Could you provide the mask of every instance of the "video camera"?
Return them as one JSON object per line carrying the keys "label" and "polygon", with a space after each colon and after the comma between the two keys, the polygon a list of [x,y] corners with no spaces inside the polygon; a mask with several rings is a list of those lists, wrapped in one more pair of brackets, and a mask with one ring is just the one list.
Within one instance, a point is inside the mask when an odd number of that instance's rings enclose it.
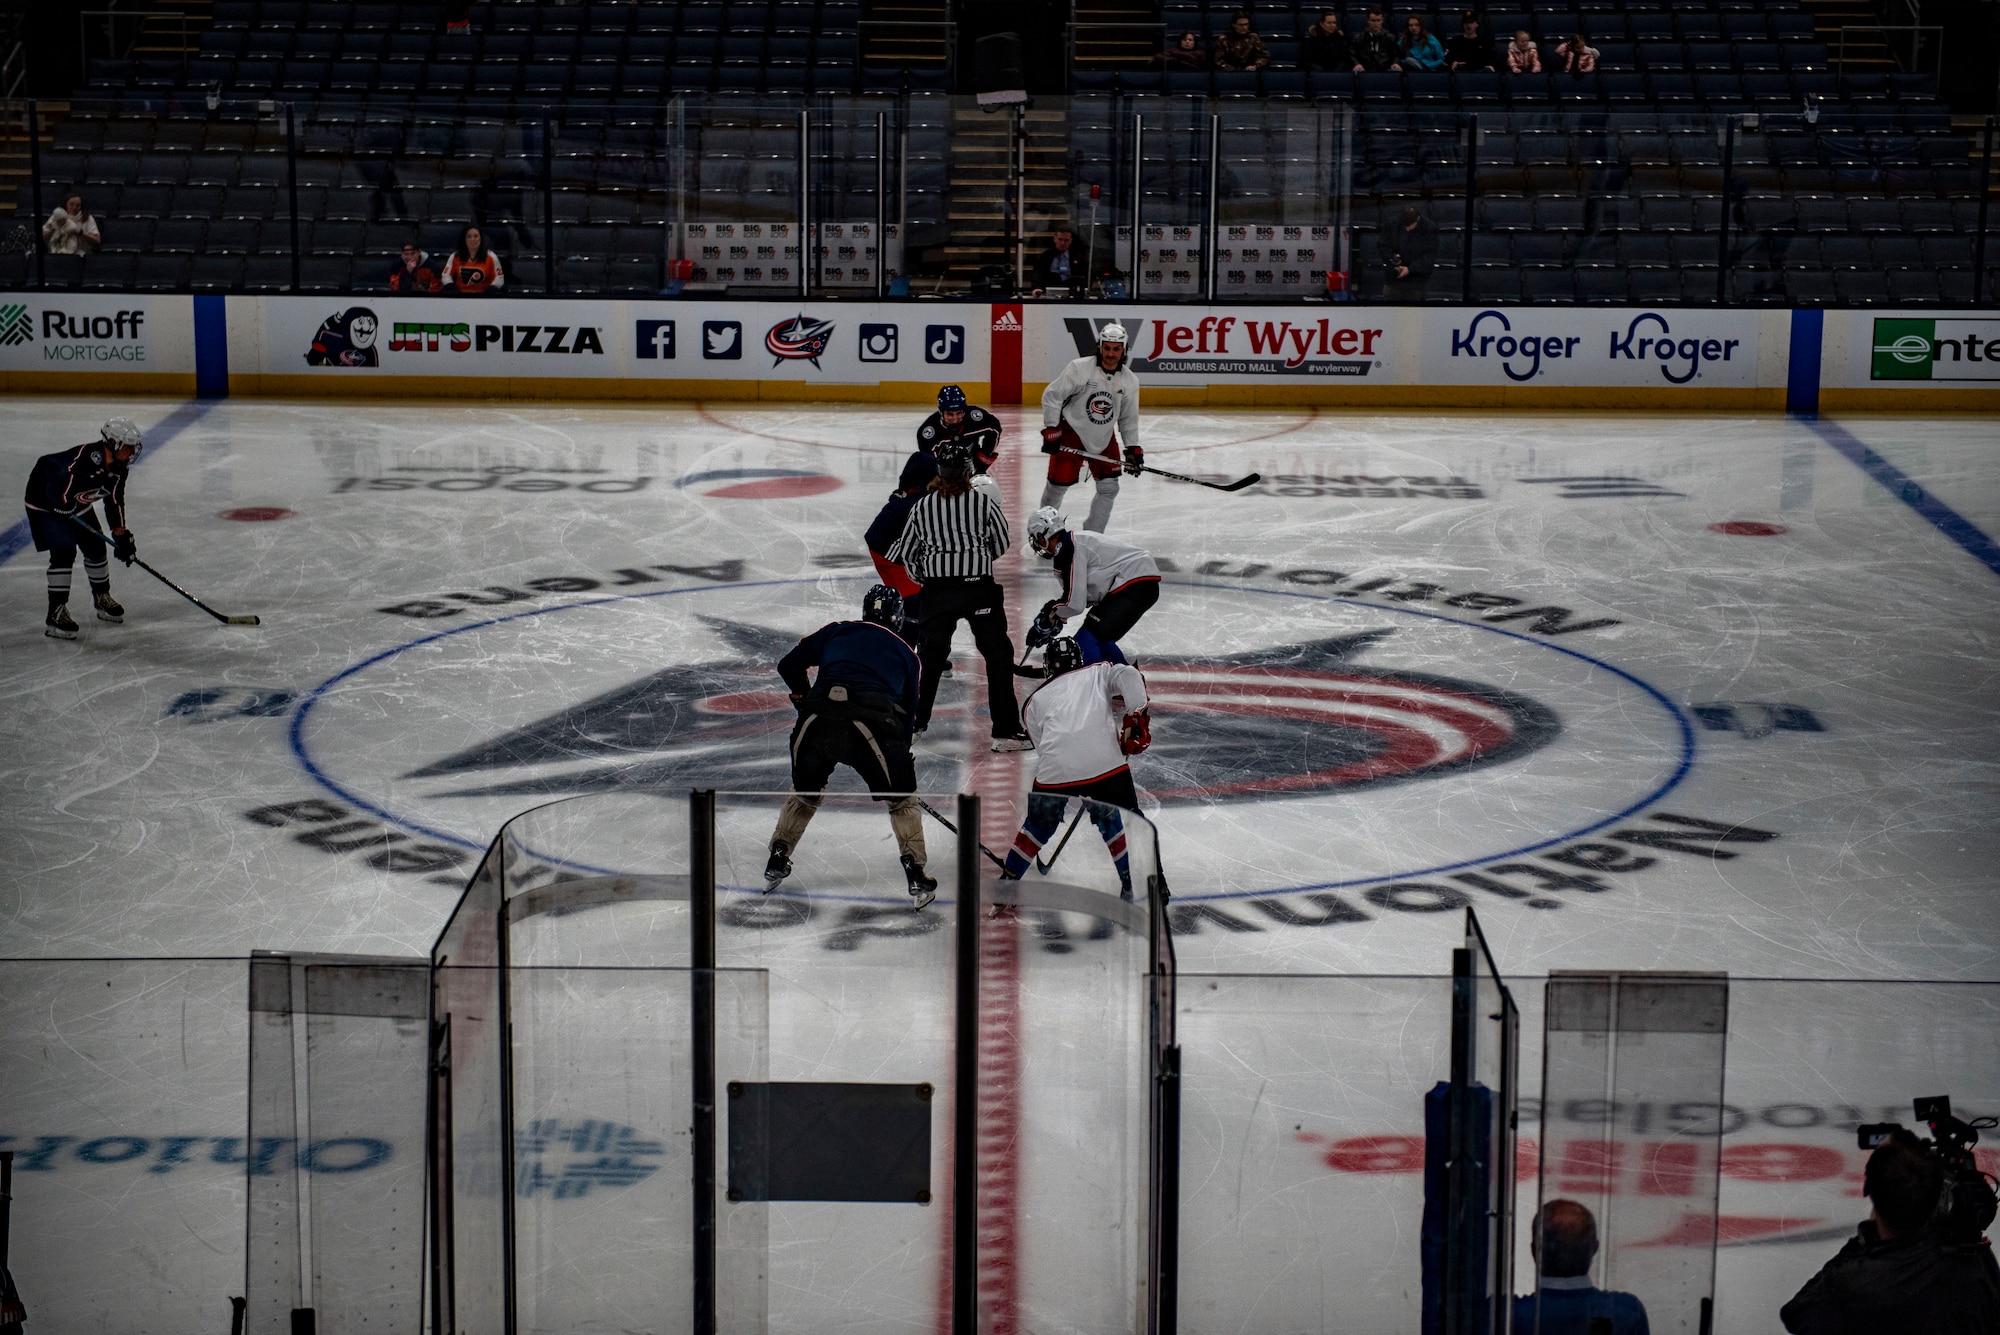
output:
{"label": "video camera", "polygon": [[[1914,1118],[1927,1124],[1933,1139],[1916,1141],[1942,1167],[1944,1183],[1934,1218],[1947,1241],[1976,1242],[2000,1211],[2000,1203],[1993,1181],[1978,1168],[1972,1148],[1979,1140],[1979,1130],[2000,1126],[2000,1118],[1988,1116],[1966,1121],[1952,1115],[1949,1096],[1917,1097],[1913,1102]],[[1873,1150],[1887,1141],[1892,1133],[1904,1129],[1899,1122],[1861,1124],[1857,1129],[1857,1143],[1862,1150]]]}

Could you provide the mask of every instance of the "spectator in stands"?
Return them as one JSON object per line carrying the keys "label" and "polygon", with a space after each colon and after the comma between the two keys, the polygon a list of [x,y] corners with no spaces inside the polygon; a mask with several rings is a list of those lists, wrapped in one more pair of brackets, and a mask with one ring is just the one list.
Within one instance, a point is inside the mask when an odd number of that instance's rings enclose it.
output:
{"label": "spectator in stands", "polygon": [[1342,30],[1336,13],[1328,10],[1306,33],[1303,40],[1303,65],[1307,70],[1345,73],[1351,71],[1355,63],[1353,52],[1346,33]]}
{"label": "spectator in stands", "polygon": [[1446,53],[1449,68],[1453,71],[1482,71],[1496,69],[1496,60],[1492,42],[1485,31],[1482,18],[1477,13],[1467,12],[1462,16],[1461,33],[1448,42]]}
{"label": "spectator in stands", "polygon": [[1383,233],[1379,243],[1385,272],[1383,295],[1385,300],[1398,303],[1423,302],[1434,266],[1438,242],[1437,227],[1413,206],[1404,206],[1397,225]]}
{"label": "spectator in stands", "polygon": [[1067,223],[1057,223],[1051,233],[1050,246],[1036,261],[1031,290],[1031,296],[1057,295],[1078,296],[1087,291],[1089,280],[1085,263],[1073,250],[1074,234]]}
{"label": "spectator in stands", "polygon": [[401,293],[427,293],[439,291],[441,281],[429,262],[429,256],[414,242],[407,242],[402,246],[400,258],[392,263],[387,279],[389,290]]}
{"label": "spectator in stands", "polygon": [[1515,74],[1541,74],[1542,68],[1538,48],[1527,30],[1518,30],[1506,51],[1506,61],[1509,72]]}
{"label": "spectator in stands", "polygon": [[1364,31],[1352,38],[1351,47],[1354,58],[1353,73],[1380,73],[1400,70],[1400,50],[1394,36],[1385,30],[1384,11],[1378,6],[1371,6],[1367,11]]}
{"label": "spectator in stands", "polygon": [[472,226],[465,229],[460,247],[448,257],[442,277],[442,286],[454,288],[461,295],[483,295],[504,285],[504,274],[499,256],[486,248],[479,227]]}
{"label": "spectator in stands", "polygon": [[1599,1246],[1596,1223],[1589,1209],[1576,1201],[1557,1199],[1544,1205],[1530,1238],[1531,1248],[1539,1263],[1540,1279],[1537,1293],[1514,1299],[1512,1329],[1544,1335],[1583,1335],[1596,1330],[1608,1335],[1647,1335],[1649,1324],[1644,1306],[1633,1293],[1601,1290],[1592,1285],[1589,1272]]}
{"label": "spectator in stands", "polygon": [[1412,72],[1430,72],[1442,70],[1446,67],[1446,58],[1443,46],[1429,31],[1425,19],[1417,13],[1407,15],[1405,30],[1401,41],[1400,68]]}
{"label": "spectator in stands", "polygon": [[1198,34],[1192,31],[1184,31],[1175,43],[1162,52],[1159,58],[1166,69],[1171,70],[1200,72],[1208,69],[1208,54],[1200,47]]}
{"label": "spectator in stands", "polygon": [[1554,54],[1562,72],[1578,77],[1595,72],[1600,54],[1598,49],[1590,46],[1584,33],[1578,31],[1557,46]]}
{"label": "spectator in stands", "polygon": [[1233,17],[1228,28],[1217,37],[1212,56],[1212,67],[1218,71],[1243,72],[1260,70],[1270,65],[1270,56],[1259,35],[1252,31],[1250,19],[1247,13],[1239,11]]}
{"label": "spectator in stands", "polygon": [[80,193],[71,192],[43,225],[41,230],[50,254],[81,255],[95,252],[102,240],[97,219],[89,212]]}

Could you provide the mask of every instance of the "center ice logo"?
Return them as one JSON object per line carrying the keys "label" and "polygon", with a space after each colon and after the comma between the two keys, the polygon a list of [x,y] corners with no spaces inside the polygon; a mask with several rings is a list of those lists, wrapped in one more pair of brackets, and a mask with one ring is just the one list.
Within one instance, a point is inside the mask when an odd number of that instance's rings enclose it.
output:
{"label": "center ice logo", "polygon": [[[1492,685],[1423,673],[1360,666],[1351,660],[1393,641],[1394,631],[1380,630],[1217,657],[1146,658],[1143,665],[1155,699],[1155,746],[1133,765],[1140,784],[1167,805],[1258,800],[1365,788],[1498,764],[1543,747],[1562,730],[1554,712],[1538,702]],[[571,704],[408,772],[403,779],[433,781],[435,797],[558,796],[621,790],[680,792],[693,785],[771,791],[789,786],[786,736],[796,714],[770,665],[795,642],[791,636],[736,622],[703,618],[741,653],[737,658],[664,668],[590,699]]]}

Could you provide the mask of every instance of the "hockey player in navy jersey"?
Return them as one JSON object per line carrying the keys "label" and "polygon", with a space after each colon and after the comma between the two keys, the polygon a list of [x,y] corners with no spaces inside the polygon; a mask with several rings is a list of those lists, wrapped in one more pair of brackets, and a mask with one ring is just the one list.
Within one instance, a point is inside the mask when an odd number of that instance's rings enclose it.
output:
{"label": "hockey player in navy jersey", "polygon": [[125,491],[129,467],[141,450],[140,430],[130,419],[119,417],[104,423],[98,440],[38,458],[28,481],[23,502],[36,551],[48,551],[46,636],[74,641],[79,628],[67,609],[77,551],[81,548],[97,619],[112,624],[123,623],[124,609],[111,595],[103,531],[91,506],[101,501],[110,524],[111,552],[129,565],[137,553],[136,541],[126,524]]}
{"label": "hockey player in navy jersey", "polygon": [[1059,826],[1068,798],[1081,798],[1114,860],[1124,900],[1134,899],[1121,809],[1137,811],[1137,796],[1127,757],[1144,751],[1151,741],[1145,684],[1137,668],[1114,662],[1084,663],[1078,642],[1066,637],[1053,640],[1046,652],[1047,680],[1033,690],[1022,707],[1024,724],[1034,743],[1037,765],[1024,824],[1006,857],[1003,879],[1019,879]]}
{"label": "hockey player in navy jersey", "polygon": [[1067,620],[1088,611],[1075,637],[1086,664],[1101,661],[1126,662],[1119,643],[1158,600],[1161,572],[1150,554],[1135,546],[1088,530],[1072,530],[1057,509],[1045,506],[1031,515],[1026,529],[1033,551],[1051,561],[1062,584],[1061,596],[1046,603],[1027,634],[1028,649],[1057,638]]}
{"label": "hockey player in navy jersey", "polygon": [[934,453],[937,445],[947,440],[961,440],[972,446],[975,474],[984,476],[997,458],[1003,427],[997,418],[985,409],[971,405],[959,385],[946,385],[939,390],[936,410],[920,426],[917,433],[917,449],[924,454]]}
{"label": "hockey player in navy jersey", "polygon": [[[902,598],[892,587],[876,584],[864,598],[862,621],[836,621],[807,636],[777,664],[799,714],[791,735],[793,796],[785,803],[771,840],[765,875],[768,891],[793,874],[791,856],[818,808],[835,767],[845,763],[863,778],[875,800],[886,802],[914,907],[920,909],[932,902],[938,883],[925,872],[926,855],[910,745],[921,674],[917,658],[897,629],[902,619]],[[809,680],[808,668],[819,669]]]}

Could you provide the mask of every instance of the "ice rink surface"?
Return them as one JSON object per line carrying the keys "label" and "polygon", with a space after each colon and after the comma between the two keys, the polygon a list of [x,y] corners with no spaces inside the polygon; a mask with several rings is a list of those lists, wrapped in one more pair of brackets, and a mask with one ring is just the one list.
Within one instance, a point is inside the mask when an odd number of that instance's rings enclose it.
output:
{"label": "ice rink surface", "polygon": [[[1134,765],[1174,894],[1180,968],[1189,975],[1442,975],[1465,904],[1528,1005],[1530,1089],[1539,1044],[1539,977],[1554,968],[1725,970],[1733,978],[2000,982],[2000,435],[1990,419],[1147,410],[1141,430],[1149,461],[1177,471],[1265,480],[1228,496],[1158,478],[1125,479],[1110,532],[1152,550],[1167,571],[1159,606],[1124,640],[1157,697],[1153,749]],[[256,612],[258,629],[220,627],[137,570],[112,567],[126,625],[85,620],[77,643],[41,635],[43,559],[0,539],[0,957],[240,955],[255,948],[396,955],[425,953],[479,856],[506,818],[537,804],[585,794],[783,784],[790,713],[774,660],[802,633],[854,614],[872,578],[860,535],[894,484],[920,410],[717,404],[660,408],[222,402],[121,404],[146,429],[129,503],[141,556],[224,612]],[[1994,990],[1739,983],[1727,1128],[1753,1153],[1724,1160],[1724,1326],[1775,1330],[1767,1299],[1783,1298],[1832,1248],[1858,1206],[1841,1129],[1953,1077],[1970,1112],[2000,1111]],[[1234,1195],[1411,1183],[1350,1148],[1356,1135],[1411,1131],[1409,1099],[1374,1096],[1397,1080],[1395,1025],[1436,1027],[1442,1002],[1382,984],[1366,1006],[1224,983],[1188,1010],[1192,1032],[1231,1016],[1242,1087],[1276,1120],[1268,1153],[1217,1171]],[[988,798],[987,840],[1005,839],[1033,758],[997,761],[971,685],[979,674],[968,637],[918,762],[924,789]],[[787,958],[890,964],[899,943],[859,938],[855,910],[905,903],[886,827],[828,824],[828,845],[879,850],[880,890],[844,883],[807,910]],[[1312,1265],[1311,1201],[1275,1215],[1190,1212],[1187,1248],[1227,1275],[1231,1246],[1297,1250]],[[35,456],[91,438],[112,408],[80,400],[12,399],[0,470],[23,479]],[[1041,488],[1037,416],[1003,408],[1001,474],[1016,540]],[[1047,565],[1019,552],[1004,567],[1016,642],[1054,591]],[[1285,1105],[1277,1065],[1358,1074],[1340,1108]],[[1187,1329],[1289,1330],[1293,1319],[1234,1299]],[[1087,828],[1064,859],[1087,882],[1109,873],[1103,847]],[[792,902],[813,905],[812,834]]]}

